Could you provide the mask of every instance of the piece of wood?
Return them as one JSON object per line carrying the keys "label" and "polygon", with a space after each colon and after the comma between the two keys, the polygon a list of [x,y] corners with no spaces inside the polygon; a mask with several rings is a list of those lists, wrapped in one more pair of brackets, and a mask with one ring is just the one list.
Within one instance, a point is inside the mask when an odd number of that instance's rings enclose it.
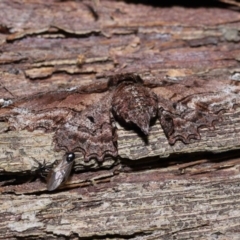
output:
{"label": "piece of wood", "polygon": [[[118,159],[108,158],[101,164],[94,160],[85,163],[81,153],[76,153],[76,161],[73,174],[66,185],[51,194],[46,191],[46,184],[37,171],[40,162],[49,165],[62,158],[64,152],[56,152],[52,143],[53,134],[40,131],[6,131],[8,122],[0,122],[0,166],[1,182],[0,211],[0,239],[35,239],[39,238],[52,239],[66,238],[75,239],[211,239],[239,239],[240,206],[239,199],[240,161],[238,152],[240,147],[239,114],[239,106],[224,113],[221,121],[215,124],[215,130],[200,128],[201,140],[194,140],[188,145],[178,140],[174,145],[170,145],[158,121],[151,128],[147,144],[134,130],[127,130],[118,124]],[[198,83],[215,88],[222,86],[238,86],[240,78],[240,58],[239,41],[240,13],[235,9],[212,7],[187,8],[183,6],[164,7],[130,3],[119,1],[49,1],[45,3],[36,0],[26,1],[4,1],[0,1],[0,98],[6,100],[47,92],[73,90],[78,87],[88,90],[90,85],[106,86],[109,77],[119,73],[133,72],[139,74],[143,79],[145,84],[155,91],[159,87],[165,96],[176,101],[195,90],[194,83]]]}

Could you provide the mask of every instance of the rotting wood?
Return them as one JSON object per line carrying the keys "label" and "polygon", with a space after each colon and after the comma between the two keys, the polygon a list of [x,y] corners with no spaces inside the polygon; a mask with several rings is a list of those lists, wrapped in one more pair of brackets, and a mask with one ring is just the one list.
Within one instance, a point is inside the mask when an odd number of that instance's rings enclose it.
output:
{"label": "rotting wood", "polygon": [[[1,202],[0,215],[1,228],[0,239],[15,239],[20,236],[29,239],[44,238],[57,240],[61,236],[77,238],[150,239],[238,239],[240,226],[239,179],[240,162],[238,153],[239,145],[239,109],[225,115],[222,122],[216,124],[216,130],[201,129],[201,140],[188,145],[178,141],[174,146],[170,146],[158,123],[152,127],[150,137],[151,142],[148,146],[132,131],[126,131],[118,125],[118,144],[120,156],[125,159],[115,161],[108,159],[101,167],[94,160],[86,164],[78,154],[74,172],[68,184],[54,194],[47,193],[45,183],[35,176],[35,171],[38,166],[37,161],[51,163],[62,157],[63,152],[53,152],[52,133],[17,131],[4,132],[0,134],[1,176]],[[78,2],[72,1],[50,1],[44,3],[35,0],[26,2],[18,1],[1,1],[0,6],[0,59],[0,96],[5,99],[85,85],[98,81],[106,82],[109,76],[123,72],[137,72],[146,80],[181,82],[187,79],[193,82],[197,79],[214,80],[233,80],[236,84],[240,80],[239,43],[240,13],[231,9],[215,8],[154,7],[141,4],[128,4],[124,2],[100,1],[94,8],[99,17],[95,17],[87,4],[93,6],[93,1]],[[214,157],[205,153],[206,151],[217,153]],[[5,123],[1,123],[1,130],[6,127]]]}

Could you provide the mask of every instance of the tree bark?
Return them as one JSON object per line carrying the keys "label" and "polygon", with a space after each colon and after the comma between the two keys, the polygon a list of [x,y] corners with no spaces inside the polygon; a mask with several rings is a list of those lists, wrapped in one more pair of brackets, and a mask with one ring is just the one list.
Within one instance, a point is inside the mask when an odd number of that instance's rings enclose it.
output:
{"label": "tree bark", "polygon": [[[201,140],[194,140],[188,145],[178,140],[174,145],[170,145],[158,121],[151,128],[147,144],[134,130],[128,130],[117,124],[119,158],[115,159],[108,158],[101,164],[94,160],[85,163],[82,155],[78,153],[72,176],[68,182],[58,190],[50,193],[46,191],[46,184],[39,174],[39,162],[49,165],[62,158],[63,152],[56,152],[52,142],[53,134],[37,130],[6,131],[8,122],[0,122],[0,172],[1,176],[0,217],[0,239],[66,239],[218,239],[239,239],[240,231],[240,186],[239,129],[240,111],[238,107],[223,114],[222,118],[210,132],[207,128],[200,129]],[[35,0],[27,1],[2,1],[0,3],[0,95],[1,100],[18,98],[44,92],[51,92],[99,83],[107,83],[108,77],[120,73],[138,73],[146,83],[154,81],[164,89],[166,95],[178,100],[178,94],[164,83],[175,85],[188,82],[190,91],[199,80],[214,83],[224,84],[228,87],[239,84],[240,76],[240,55],[239,42],[240,14],[238,10],[229,6],[218,5],[207,8],[203,5],[197,8],[182,6],[155,6],[117,1],[53,1],[43,2]]]}

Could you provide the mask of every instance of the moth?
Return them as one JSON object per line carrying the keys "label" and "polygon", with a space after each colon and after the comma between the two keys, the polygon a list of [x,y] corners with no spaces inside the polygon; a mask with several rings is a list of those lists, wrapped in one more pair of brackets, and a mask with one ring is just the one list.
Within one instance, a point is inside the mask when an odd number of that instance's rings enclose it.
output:
{"label": "moth", "polygon": [[52,191],[56,189],[62,185],[67,181],[72,169],[75,157],[75,154],[73,153],[67,153],[61,161],[57,164],[57,166],[50,170],[47,177],[47,189],[48,191]]}
{"label": "moth", "polygon": [[222,112],[234,110],[235,106],[240,104],[239,89],[238,83],[224,80],[187,79],[173,82],[164,80],[149,80],[145,82],[138,74],[127,74],[113,75],[107,82],[97,82],[88,86],[84,86],[70,90],[41,93],[35,95],[12,99],[10,104],[0,106],[0,121],[8,121],[10,129],[15,130],[26,129],[30,131],[37,129],[43,129],[47,132],[54,132],[53,142],[57,151],[62,150],[69,153],[50,173],[47,187],[50,191],[55,189],[65,182],[70,173],[73,164],[75,152],[82,152],[85,162],[94,159],[100,162],[107,156],[118,157],[116,121],[126,127],[134,129],[146,137],[149,133],[149,127],[153,121],[159,121],[167,139],[170,145],[174,145],[178,141],[188,144],[201,138],[199,130],[202,126],[213,130],[215,122],[221,119]]}

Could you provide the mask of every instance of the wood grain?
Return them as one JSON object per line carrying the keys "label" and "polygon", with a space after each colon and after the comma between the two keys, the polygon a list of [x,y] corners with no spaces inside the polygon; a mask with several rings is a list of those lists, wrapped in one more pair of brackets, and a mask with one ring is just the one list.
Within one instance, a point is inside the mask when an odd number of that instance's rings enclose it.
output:
{"label": "wood grain", "polygon": [[[57,191],[51,194],[46,191],[46,184],[37,171],[39,165],[37,161],[48,164],[61,159],[64,152],[55,152],[52,141],[53,133],[45,133],[41,131],[10,131],[4,121],[0,123],[0,205],[0,239],[65,239],[231,239],[239,239],[240,206],[239,199],[240,194],[239,123],[239,107],[223,114],[221,122],[216,123],[215,130],[200,129],[201,140],[185,144],[180,141],[170,146],[158,120],[151,126],[147,143],[135,132],[117,125],[119,158],[115,159],[108,158],[101,164],[94,160],[85,163],[81,154],[77,152],[74,170],[69,182]],[[6,100],[18,97],[26,97],[42,93],[75,89],[79,87],[86,89],[97,84],[104,89],[110,76],[130,72],[139,74],[143,79],[147,87],[164,89],[164,97],[177,101],[197,89],[191,87],[196,82],[201,82],[199,88],[208,90],[210,85],[216,89],[230,84],[238,86],[240,78],[240,57],[239,42],[240,14],[238,10],[231,7],[215,5],[206,8],[203,3],[198,7],[149,5],[141,3],[129,3],[122,1],[57,1],[51,0],[46,3],[37,0],[19,1],[8,1],[2,0],[0,6],[0,98]],[[175,85],[190,86],[183,91]]]}

